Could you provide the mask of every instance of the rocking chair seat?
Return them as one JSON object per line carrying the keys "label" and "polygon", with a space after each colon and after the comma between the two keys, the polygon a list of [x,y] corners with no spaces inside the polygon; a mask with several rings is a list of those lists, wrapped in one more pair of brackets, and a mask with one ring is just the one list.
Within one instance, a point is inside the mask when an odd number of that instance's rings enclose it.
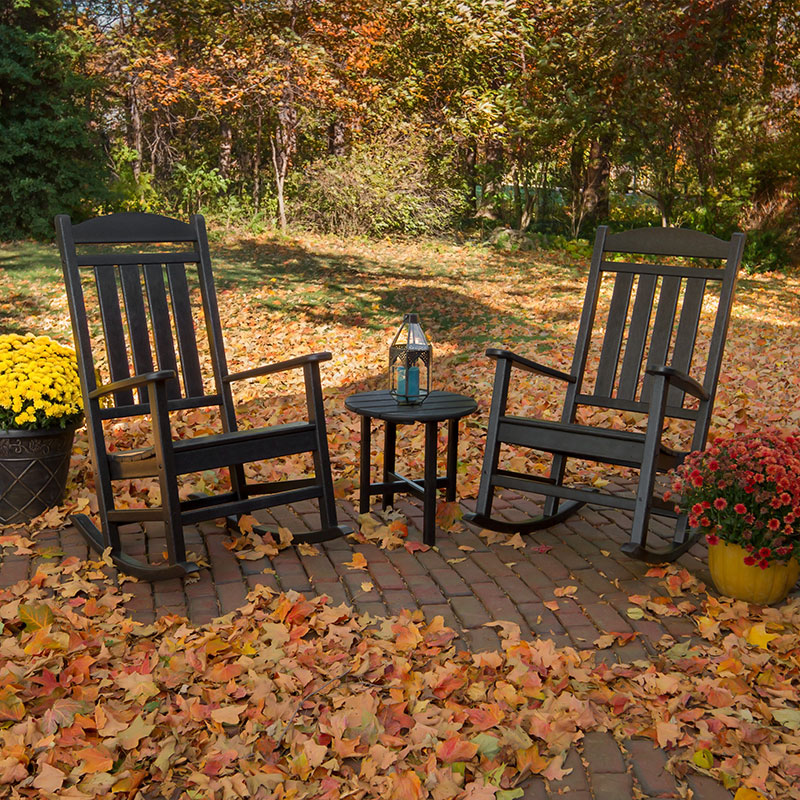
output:
{"label": "rocking chair seat", "polygon": [[[173,448],[177,474],[214,468],[219,465],[218,453],[223,449],[227,458],[231,458],[236,462],[249,462],[248,451],[252,450],[255,459],[266,447],[271,457],[290,455],[308,451],[313,443],[314,425],[301,422],[291,422],[262,429],[233,431],[227,433],[207,435],[173,441]],[[150,477],[158,475],[158,454],[154,446],[126,451],[108,452],[110,476],[113,480],[122,479]]]}
{"label": "rocking chair seat", "polygon": [[[505,416],[500,419],[498,434],[498,442],[538,448],[566,457],[578,458],[637,468],[641,465],[644,456],[645,434],[626,430],[600,428],[575,424],[568,424],[514,416]],[[673,449],[660,442],[657,463],[658,469],[666,471],[680,464],[687,452]]]}

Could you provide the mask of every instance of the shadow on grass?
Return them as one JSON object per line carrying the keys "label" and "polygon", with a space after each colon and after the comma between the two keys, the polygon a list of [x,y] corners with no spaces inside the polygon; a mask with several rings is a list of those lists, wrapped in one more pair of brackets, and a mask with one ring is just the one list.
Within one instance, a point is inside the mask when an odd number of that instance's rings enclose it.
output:
{"label": "shadow on grass", "polygon": [[[453,283],[452,268],[434,263],[395,261],[390,264],[365,256],[311,252],[299,245],[244,242],[236,246],[218,246],[215,255],[215,278],[218,291],[257,292],[247,300],[276,313],[300,313],[319,324],[332,323],[382,330],[387,324],[399,323],[404,313],[414,311],[420,313],[424,327],[453,334],[455,329],[491,326],[507,321],[524,322],[473,295],[442,284]],[[491,281],[491,276],[475,266],[466,268],[459,278]],[[273,292],[261,291],[273,285]]]}

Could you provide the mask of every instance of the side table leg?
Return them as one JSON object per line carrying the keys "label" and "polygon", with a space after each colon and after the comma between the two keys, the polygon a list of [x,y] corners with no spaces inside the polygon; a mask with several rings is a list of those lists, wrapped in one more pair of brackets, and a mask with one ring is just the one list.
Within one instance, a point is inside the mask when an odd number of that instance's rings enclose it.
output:
{"label": "side table leg", "polygon": [[448,422],[447,470],[446,497],[447,502],[452,502],[456,500],[456,486],[457,464],[458,440],[458,429],[459,421],[451,418]]}
{"label": "side table leg", "polygon": [[[390,480],[390,473],[395,472],[396,460],[396,423],[386,421],[384,435],[384,455],[383,482],[387,484]],[[394,493],[390,491],[383,492],[382,507],[384,510],[388,507],[393,505]]]}
{"label": "side table leg", "polygon": [[360,514],[368,513],[370,509],[371,435],[371,418],[367,416],[362,416],[361,423],[360,477],[360,487],[359,496]]}
{"label": "side table leg", "polygon": [[436,529],[437,467],[438,422],[425,422],[424,485],[423,541],[423,543],[431,546],[435,546]]}

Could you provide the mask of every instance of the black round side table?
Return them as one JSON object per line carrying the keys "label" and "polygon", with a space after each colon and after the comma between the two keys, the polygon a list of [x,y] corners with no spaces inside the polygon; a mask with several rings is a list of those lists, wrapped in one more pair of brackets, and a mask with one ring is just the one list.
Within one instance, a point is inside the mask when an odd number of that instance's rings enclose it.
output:
{"label": "black round side table", "polygon": [[[394,493],[407,492],[423,501],[423,542],[431,546],[435,544],[436,493],[439,487],[444,487],[447,501],[456,500],[456,483],[458,423],[461,418],[476,411],[478,406],[472,398],[452,392],[432,391],[421,405],[399,405],[387,389],[353,395],[345,400],[346,407],[361,416],[360,485],[360,513],[369,512],[371,495],[381,494],[384,509],[393,503]],[[422,480],[413,480],[395,473],[396,449],[396,428],[398,424],[425,423],[424,476]],[[383,420],[385,424],[383,481],[379,483],[370,483],[371,418]],[[447,461],[446,476],[437,476],[438,424],[444,421],[448,422]]]}

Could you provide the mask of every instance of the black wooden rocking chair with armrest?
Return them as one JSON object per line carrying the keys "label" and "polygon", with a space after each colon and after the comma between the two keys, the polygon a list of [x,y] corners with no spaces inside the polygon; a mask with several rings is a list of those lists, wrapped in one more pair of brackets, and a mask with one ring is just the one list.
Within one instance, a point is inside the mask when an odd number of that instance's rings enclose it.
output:
{"label": "black wooden rocking chair with armrest", "polygon": [[[566,374],[505,350],[489,349],[486,354],[497,361],[484,460],[475,513],[465,518],[486,528],[509,532],[531,532],[563,521],[587,502],[634,511],[630,540],[621,547],[626,554],[647,561],[675,560],[695,542],[687,532],[687,518],[654,493],[656,475],[680,464],[689,451],[705,447],[745,236],[736,232],[728,242],[700,232],[673,228],[643,228],[611,235],[605,225],[597,230],[571,371]],[[565,382],[565,398],[560,423],[506,414],[509,384],[514,368]],[[636,468],[640,471],[634,497],[564,484],[566,459],[577,459]],[[498,487],[544,495],[543,515],[521,522],[509,522],[492,516],[493,495]],[[576,411],[581,405],[647,414],[646,432],[611,429],[576,423]],[[500,468],[501,445],[521,446],[551,454],[549,476],[536,476]],[[675,450],[662,441],[663,428],[670,418],[687,420],[692,430],[690,450]],[[676,520],[671,542],[647,545],[649,521],[653,513]],[[698,333],[705,299],[714,294],[719,295],[707,343],[698,348]],[[604,278],[614,284],[606,319],[596,326],[598,300]],[[599,346],[599,360],[593,386],[587,386],[587,359],[594,339]],[[625,260],[608,260],[607,254],[622,254]],[[709,283],[717,285],[715,292],[706,292]]]}
{"label": "black wooden rocking chair with armrest", "polygon": [[[181,576],[198,568],[186,560],[183,526],[221,517],[234,526],[242,515],[277,505],[318,498],[321,529],[296,535],[295,541],[319,542],[351,532],[337,522],[327,442],[319,364],[331,358],[330,353],[314,353],[233,374],[228,372],[204,220],[199,214],[188,223],[152,214],[119,213],[73,225],[66,214],[55,218],[77,354],[102,530],[86,515],[77,514],[71,519],[90,545],[99,552],[110,547],[111,558],[120,570],[150,580]],[[292,370],[303,369],[308,419],[260,429],[238,430],[231,385],[236,381]],[[244,463],[310,452],[315,476],[267,483],[251,483],[245,478]],[[123,546],[120,526],[127,523],[164,523],[168,563],[159,564],[134,558]],[[108,449],[102,423],[148,414],[152,421],[152,446],[126,451]],[[169,412],[218,406],[222,433],[173,440]],[[112,482],[143,477],[158,477],[161,507],[145,508],[116,508]],[[176,476],[223,467],[229,469],[231,489],[212,496],[196,494],[180,501]],[[102,357],[108,364],[110,383],[98,385],[92,335],[95,330],[103,332]],[[214,381],[204,374],[203,361],[209,361]],[[205,343],[208,359],[201,359],[198,341]]]}

